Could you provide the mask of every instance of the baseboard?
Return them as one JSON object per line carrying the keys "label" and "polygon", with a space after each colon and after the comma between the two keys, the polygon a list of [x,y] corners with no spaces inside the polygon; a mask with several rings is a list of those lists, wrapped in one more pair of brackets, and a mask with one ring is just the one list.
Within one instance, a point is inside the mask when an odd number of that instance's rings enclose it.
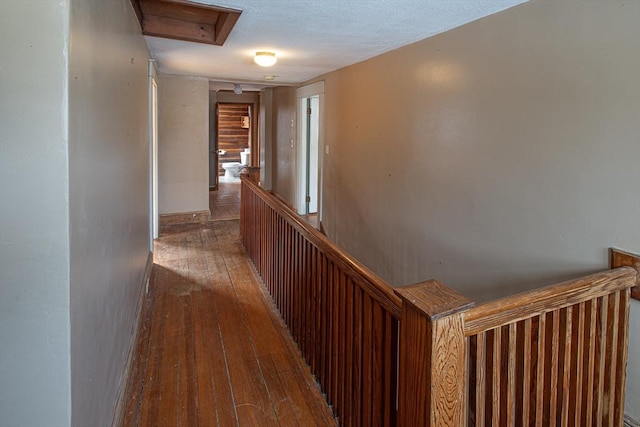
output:
{"label": "baseboard", "polygon": [[210,215],[210,210],[204,211],[196,211],[186,212],[167,214],[162,214],[159,216],[160,222],[160,226],[181,224],[198,223],[207,223]]}
{"label": "baseboard", "polygon": [[624,415],[624,427],[640,427],[640,421],[634,419],[627,415]]}
{"label": "baseboard", "polygon": [[141,324],[142,312],[153,265],[153,252],[149,252],[145,268],[145,272],[143,278],[140,288],[136,309],[135,318],[132,327],[131,339],[129,345],[128,353],[125,365],[123,369],[119,383],[119,389],[113,416],[112,427],[118,427],[123,425],[124,419],[124,412],[125,404],[124,400],[126,396],[127,386],[133,358],[135,346]]}

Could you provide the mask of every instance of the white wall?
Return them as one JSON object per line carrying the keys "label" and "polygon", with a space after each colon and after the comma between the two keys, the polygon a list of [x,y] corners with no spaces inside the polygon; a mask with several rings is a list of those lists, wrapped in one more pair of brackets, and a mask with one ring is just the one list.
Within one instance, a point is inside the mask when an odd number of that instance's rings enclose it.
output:
{"label": "white wall", "polygon": [[69,426],[71,417],[69,340],[70,336],[69,318],[68,153],[66,117],[67,113],[67,48],[69,5],[67,1],[26,2],[21,0],[2,0],[0,7],[0,426]]}
{"label": "white wall", "polygon": [[69,143],[70,205],[72,422],[73,426],[105,426],[111,423],[117,396],[126,380],[122,377],[135,325],[136,311],[149,250],[149,216],[148,51],[129,0],[91,1],[72,0],[69,75]]}
{"label": "white wall", "polygon": [[[325,159],[324,226],[331,238],[391,283],[402,285],[435,278],[479,301],[607,268],[607,248],[611,246],[640,253],[640,1],[532,1],[432,38],[324,76],[326,109],[325,141],[331,148]],[[627,412],[640,421],[640,304],[635,301],[632,310]]]}
{"label": "white wall", "polygon": [[159,151],[158,155],[159,203],[160,214],[202,211],[209,211],[209,144],[208,140],[209,114],[209,84],[206,78],[165,75],[158,78],[158,123]]}

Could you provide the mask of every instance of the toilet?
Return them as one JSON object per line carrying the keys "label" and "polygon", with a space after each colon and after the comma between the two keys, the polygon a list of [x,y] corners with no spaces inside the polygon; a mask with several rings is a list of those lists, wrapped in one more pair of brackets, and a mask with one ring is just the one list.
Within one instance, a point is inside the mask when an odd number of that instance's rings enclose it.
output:
{"label": "toilet", "polygon": [[241,154],[240,152],[241,162],[226,162],[222,163],[222,167],[225,171],[224,178],[229,179],[238,178],[241,170],[246,166],[247,166],[250,153],[250,149],[246,148]]}

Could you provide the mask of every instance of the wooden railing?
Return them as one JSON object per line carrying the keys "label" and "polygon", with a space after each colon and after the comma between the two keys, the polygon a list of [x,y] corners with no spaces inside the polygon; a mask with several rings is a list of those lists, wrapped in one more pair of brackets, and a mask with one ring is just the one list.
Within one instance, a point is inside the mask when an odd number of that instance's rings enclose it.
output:
{"label": "wooden railing", "polygon": [[249,179],[242,178],[241,237],[247,251],[342,425],[355,426],[386,425],[415,426],[549,426],[553,425],[622,426],[628,334],[629,299],[639,288],[640,256],[612,251],[612,270],[478,305],[437,281],[433,280],[395,290],[301,219],[274,196]]}
{"label": "wooden railing", "polygon": [[286,323],[339,420],[342,425],[383,426],[395,425],[396,413],[398,319],[401,311],[400,300],[389,286],[365,267],[354,260],[294,213],[273,195],[263,190],[247,178],[243,178],[241,198],[241,238],[248,253]]}

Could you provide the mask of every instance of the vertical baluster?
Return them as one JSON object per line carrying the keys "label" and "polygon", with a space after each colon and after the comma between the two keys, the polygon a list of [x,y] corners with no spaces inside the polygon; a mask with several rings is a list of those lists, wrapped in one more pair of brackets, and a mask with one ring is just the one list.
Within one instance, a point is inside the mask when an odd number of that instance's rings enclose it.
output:
{"label": "vertical baluster", "polygon": [[603,398],[605,390],[605,372],[609,368],[605,365],[606,339],[608,304],[608,298],[602,297],[597,299],[599,308],[598,313],[597,329],[596,352],[595,358],[596,362],[596,376],[595,395],[594,422],[599,425],[604,425],[603,408]]}
{"label": "vertical baluster", "polygon": [[572,328],[572,339],[575,350],[573,351],[571,367],[572,388],[573,392],[570,398],[569,405],[569,411],[571,424],[575,425],[579,425],[582,419],[581,415],[582,411],[582,397],[584,392],[582,384],[585,359],[584,353],[585,339],[584,341],[585,331],[585,303],[581,303],[573,310],[574,316],[574,321],[577,326]]}
{"label": "vertical baluster", "polygon": [[372,348],[373,352],[372,387],[373,385],[372,398],[372,425],[383,425],[384,403],[383,396],[384,390],[383,390],[385,367],[384,350],[386,331],[385,332],[384,311],[378,302],[373,302],[373,318],[372,322],[373,330],[373,343]]}
{"label": "vertical baluster", "polygon": [[492,361],[492,425],[496,426],[500,425],[501,406],[500,408],[501,400],[501,343],[502,341],[501,328],[496,328],[492,330],[493,338]]}
{"label": "vertical baluster", "polygon": [[282,218],[278,215],[274,218],[275,234],[278,240],[277,251],[274,261],[276,267],[274,269],[274,283],[272,297],[277,307],[280,309],[282,305],[281,300],[283,293],[281,288],[282,284],[281,278],[281,274],[283,267],[283,255],[284,245],[282,239],[281,226]]}
{"label": "vertical baluster", "polygon": [[536,392],[536,403],[534,412],[536,417],[536,427],[543,427],[543,418],[542,414],[544,407],[544,400],[545,392],[544,388],[545,349],[546,345],[545,341],[546,319],[546,314],[541,314],[538,319],[538,329],[537,352]]}
{"label": "vertical baluster", "polygon": [[309,254],[308,259],[309,269],[309,273],[307,277],[307,309],[305,323],[307,346],[307,356],[306,354],[307,363],[311,369],[311,371],[315,376],[316,369],[314,336],[313,336],[315,329],[315,312],[316,296],[315,291],[316,285],[315,246],[309,243]]}
{"label": "vertical baluster", "polygon": [[332,273],[333,301],[332,341],[333,343],[332,360],[330,372],[332,373],[332,393],[333,397],[334,413],[338,416],[340,408],[340,396],[339,381],[340,377],[339,368],[339,362],[341,355],[340,345],[339,345],[341,329],[340,320],[340,298],[339,271],[337,266],[333,265]]}
{"label": "vertical baluster", "polygon": [[371,406],[372,396],[372,382],[373,378],[372,361],[372,350],[373,346],[372,335],[372,307],[373,301],[366,293],[363,300],[363,343],[362,347],[363,353],[362,363],[363,367],[362,376],[362,425],[367,426],[372,424],[372,410]]}
{"label": "vertical baluster", "polygon": [[[615,405],[614,400],[616,396],[616,389],[615,385],[618,342],[618,331],[619,297],[618,299],[619,292],[608,295],[608,312],[607,316],[608,320],[606,333],[607,337],[606,362],[607,369],[606,373],[608,381],[605,382],[605,393],[601,398],[606,406],[603,409],[607,425],[614,425]],[[608,401],[604,400],[604,396],[609,396]]]}
{"label": "vertical baluster", "polygon": [[562,387],[559,388],[561,393],[562,398],[560,408],[559,417],[560,425],[564,426],[568,425],[569,418],[570,396],[573,392],[571,386],[571,356],[575,351],[572,339],[572,329],[573,307],[570,306],[562,310],[564,314],[564,344],[561,349],[564,353],[564,359],[562,362],[562,368],[559,373],[562,373]]}
{"label": "vertical baluster", "polygon": [[326,370],[326,364],[329,346],[327,341],[328,313],[328,305],[327,292],[328,288],[327,279],[327,260],[325,254],[321,252],[319,254],[320,258],[319,262],[320,276],[319,284],[320,304],[320,308],[319,337],[321,349],[320,356],[318,360],[319,368],[319,375],[318,380],[322,386],[323,390],[327,391]]}
{"label": "vertical baluster", "polygon": [[313,326],[314,306],[314,298],[313,294],[314,282],[314,262],[313,251],[314,247],[311,243],[307,241],[308,250],[307,257],[307,264],[308,266],[306,284],[306,301],[305,324],[305,338],[307,350],[306,353],[306,360],[310,367],[313,359],[312,336],[311,331]]}
{"label": "vertical baluster", "polygon": [[304,355],[304,326],[305,304],[305,291],[306,269],[307,266],[306,261],[306,241],[302,235],[298,233],[300,257],[299,270],[299,276],[296,285],[295,291],[298,296],[298,305],[297,326],[297,336],[296,340],[302,354]]}
{"label": "vertical baluster", "polygon": [[384,358],[384,365],[385,371],[384,373],[383,388],[386,392],[382,395],[384,399],[383,404],[384,412],[382,426],[389,427],[395,423],[396,415],[394,410],[396,405],[395,399],[396,391],[397,342],[397,322],[389,312],[385,311],[384,314],[385,329]]}
{"label": "vertical baluster", "polygon": [[320,256],[318,249],[314,247],[314,254],[313,259],[315,271],[313,275],[314,279],[313,290],[314,288],[315,302],[313,312],[313,318],[312,333],[313,337],[312,344],[312,348],[314,352],[313,357],[313,369],[316,379],[319,378],[321,362],[320,361],[321,354],[324,350],[324,347],[320,338],[322,328],[321,324],[322,302],[322,295],[320,291],[322,276],[322,266]]}
{"label": "vertical baluster", "polygon": [[335,404],[335,375],[334,356],[337,352],[335,342],[335,320],[336,316],[335,295],[335,285],[334,272],[335,268],[333,262],[329,261],[327,268],[327,281],[328,291],[327,295],[328,303],[328,309],[329,315],[327,319],[328,325],[328,346],[327,375],[327,394],[330,398],[331,404]]}
{"label": "vertical baluster", "polygon": [[260,236],[265,236],[264,238],[260,240],[259,261],[259,267],[258,269],[260,273],[261,277],[264,277],[265,272],[264,267],[265,263],[264,262],[264,258],[266,250],[267,239],[265,234],[264,222],[265,204],[263,201],[260,205],[259,212]]}
{"label": "vertical baluster", "polygon": [[295,320],[295,277],[297,270],[298,257],[296,236],[295,231],[292,226],[289,225],[289,239],[291,246],[289,253],[289,267],[287,287],[288,299],[288,308],[289,318],[288,327],[293,337],[293,327]]}
{"label": "vertical baluster", "polygon": [[281,244],[280,253],[278,263],[280,267],[278,274],[278,285],[279,295],[277,301],[281,316],[284,318],[284,311],[286,294],[285,281],[287,258],[286,256],[288,243],[285,233],[286,227],[286,222],[283,217],[278,217],[278,234]]}
{"label": "vertical baluster", "polygon": [[[614,425],[622,425],[624,416],[624,392],[626,371],[628,352],[628,345],[624,345],[617,353],[617,369],[615,375],[615,393],[612,399],[614,403]],[[629,327],[629,314],[631,289],[626,289],[619,292],[621,301],[619,306],[618,340],[622,343],[628,343]]]}
{"label": "vertical baluster", "polygon": [[284,256],[285,260],[285,266],[283,278],[283,306],[281,310],[287,326],[290,330],[291,320],[291,292],[290,288],[292,269],[292,250],[293,246],[291,236],[291,226],[286,222],[284,226],[285,248]]}
{"label": "vertical baluster", "polygon": [[343,420],[344,425],[353,425],[358,422],[353,418],[354,406],[360,403],[352,397],[355,390],[353,383],[353,369],[357,363],[354,360],[354,322],[357,322],[357,317],[358,313],[354,311],[353,298],[353,283],[350,279],[344,281],[345,305],[345,349],[343,353],[345,366],[344,375],[344,391],[345,397],[343,415]]}
{"label": "vertical baluster", "polygon": [[476,353],[475,370],[476,374],[475,395],[475,427],[485,427],[486,390],[486,332],[482,332],[476,335]]}
{"label": "vertical baluster", "polygon": [[306,274],[304,283],[305,285],[305,307],[303,321],[304,328],[305,358],[308,364],[310,364],[312,358],[311,339],[310,333],[313,301],[312,292],[313,283],[312,279],[313,275],[313,271],[312,253],[313,245],[305,239],[306,245],[306,257],[305,261],[306,265]]}
{"label": "vertical baluster", "polygon": [[517,327],[516,323],[512,323],[508,326],[507,367],[507,386],[506,413],[506,422],[508,426],[516,426],[515,415],[516,387],[516,359],[517,353],[516,349]]}
{"label": "vertical baluster", "polygon": [[345,274],[341,271],[339,271],[339,279],[338,283],[339,289],[339,302],[338,302],[340,322],[339,327],[338,367],[338,390],[340,406],[339,407],[339,416],[342,421],[345,417],[345,400],[351,398],[351,396],[347,396],[345,388],[346,369],[348,369],[345,358],[347,334],[346,315],[347,308],[346,305],[346,293]]}
{"label": "vertical baluster", "polygon": [[581,425],[591,426],[593,422],[593,417],[594,409],[593,405],[594,387],[596,384],[595,375],[596,377],[596,365],[595,361],[597,332],[597,300],[591,300],[589,303],[589,337],[587,341],[588,346],[587,355],[588,367],[585,372],[587,374],[586,383],[585,410],[584,408],[585,423]]}
{"label": "vertical baluster", "polygon": [[296,341],[302,354],[304,354],[304,350],[302,346],[303,334],[304,297],[304,288],[306,268],[305,257],[306,250],[304,238],[296,231],[298,242],[298,254],[299,258],[298,267],[298,273],[294,291],[296,294],[297,299],[296,308],[297,312],[296,319]]}
{"label": "vertical baluster", "polygon": [[522,361],[523,365],[522,398],[522,409],[521,413],[523,426],[527,426],[530,424],[529,417],[531,405],[530,406],[531,398],[531,388],[532,366],[531,362],[532,348],[532,320],[529,318],[524,320],[523,325],[523,357]]}
{"label": "vertical baluster", "polygon": [[362,398],[363,364],[362,360],[364,351],[367,351],[363,346],[363,328],[365,320],[362,317],[363,309],[364,292],[357,286],[354,290],[354,303],[353,308],[355,320],[354,325],[354,343],[353,366],[353,399],[357,404],[354,411],[354,418],[362,420],[361,404]]}
{"label": "vertical baluster", "polygon": [[556,425],[557,402],[558,388],[559,350],[560,320],[560,316],[557,310],[552,312],[551,313],[552,320],[551,339],[550,384],[549,393],[549,417],[548,421],[550,426],[552,427]]}
{"label": "vertical baluster", "polygon": [[297,343],[299,338],[298,333],[299,311],[299,287],[301,267],[300,258],[301,249],[299,244],[300,240],[298,233],[294,228],[293,231],[293,243],[294,247],[293,254],[293,270],[291,286],[292,314],[292,319],[290,327],[291,334]]}
{"label": "vertical baluster", "polygon": [[313,284],[314,307],[312,309],[312,322],[310,326],[312,331],[312,348],[313,352],[312,361],[313,371],[317,381],[319,381],[321,369],[320,355],[323,350],[321,338],[322,313],[321,284],[322,277],[320,251],[314,247],[313,256],[314,267]]}
{"label": "vertical baluster", "polygon": [[309,250],[309,243],[304,237],[302,238],[303,254],[302,258],[303,272],[299,288],[301,294],[300,339],[298,343],[301,349],[304,359],[308,360],[308,337],[307,332],[308,322],[307,322],[309,306],[309,279],[310,275]]}

